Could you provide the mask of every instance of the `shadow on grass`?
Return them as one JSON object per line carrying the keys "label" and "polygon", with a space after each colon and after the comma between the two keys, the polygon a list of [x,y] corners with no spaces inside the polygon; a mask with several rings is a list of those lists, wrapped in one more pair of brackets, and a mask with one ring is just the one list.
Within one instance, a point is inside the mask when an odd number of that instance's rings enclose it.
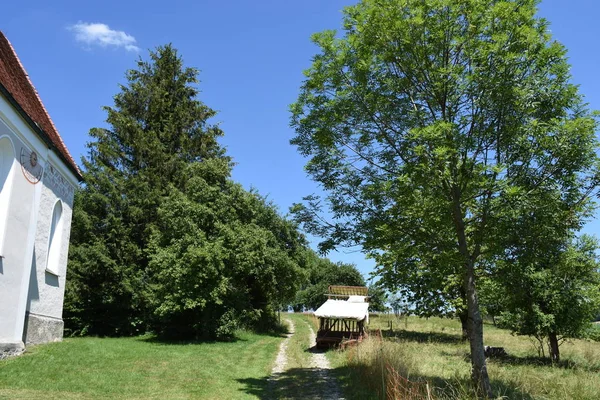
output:
{"label": "shadow on grass", "polygon": [[[187,345],[200,344],[223,343],[246,342],[247,339],[242,338],[237,334],[231,337],[218,340],[212,339],[186,339],[163,337],[152,334],[147,334],[138,337],[135,339],[148,343],[167,345]],[[260,331],[255,333],[262,336],[285,338],[289,332],[287,327],[268,330],[270,331]]]}
{"label": "shadow on grass", "polygon": [[[385,397],[381,396],[383,383],[380,376],[366,375],[360,366],[346,367],[331,369],[326,373],[319,369],[305,368],[294,368],[271,377],[238,379],[244,386],[241,391],[262,400],[273,399],[281,399],[296,400],[305,399],[333,399],[339,396],[349,400],[376,400]],[[456,379],[446,380],[436,376],[421,376],[415,375],[410,378],[412,382],[427,382],[435,398],[446,398],[467,399],[476,398],[473,387],[468,379]],[[534,400],[531,395],[523,391],[516,383],[491,379],[494,395],[509,399]],[[414,400],[420,397],[409,397]],[[340,391],[336,393],[336,385]]]}
{"label": "shadow on grass", "polygon": [[493,393],[497,396],[506,399],[533,400],[534,398],[530,393],[525,392],[520,388],[518,384],[511,382],[505,382],[497,380],[492,379],[491,384]]}
{"label": "shadow on grass", "polygon": [[260,335],[274,337],[284,338],[288,336],[287,335],[293,333],[288,330],[287,326],[285,329],[262,332],[262,331],[256,333]]}
{"label": "shadow on grass", "polygon": [[509,355],[504,357],[492,358],[487,359],[488,363],[492,363],[508,365],[552,367],[565,369],[582,370],[588,372],[600,372],[600,363],[592,366],[588,365],[580,364],[568,359],[564,359],[557,363],[552,363],[551,358],[532,356],[521,357]]}
{"label": "shadow on grass", "polygon": [[456,335],[442,332],[424,332],[401,330],[392,331],[386,330],[382,330],[381,333],[384,338],[408,341],[412,341],[420,343],[431,343],[433,342],[449,344],[459,344],[464,343],[460,335]]}
{"label": "shadow on grass", "polygon": [[327,348],[317,348],[316,344],[315,346],[310,347],[305,349],[304,352],[314,354],[321,354],[326,353],[330,351],[335,350],[337,347],[332,346]]}
{"label": "shadow on grass", "polygon": [[[478,399],[476,391],[469,378],[460,379],[456,378],[449,380],[445,380],[438,377],[421,377],[431,385],[434,398],[469,399]],[[512,382],[507,382],[491,378],[490,383],[492,387],[492,391],[497,398],[516,400],[532,400],[535,398],[532,395],[522,390],[518,383]]]}
{"label": "shadow on grass", "polygon": [[267,328],[257,329],[256,328],[255,333],[262,335],[268,336],[285,338],[289,334],[291,334],[288,324],[283,321],[276,321],[273,325],[269,325]]}
{"label": "shadow on grass", "polygon": [[248,340],[240,338],[237,336],[223,340],[195,339],[176,339],[164,338],[156,336],[149,336],[142,336],[136,339],[148,343],[163,345],[193,345],[206,344],[227,343],[244,342]]}

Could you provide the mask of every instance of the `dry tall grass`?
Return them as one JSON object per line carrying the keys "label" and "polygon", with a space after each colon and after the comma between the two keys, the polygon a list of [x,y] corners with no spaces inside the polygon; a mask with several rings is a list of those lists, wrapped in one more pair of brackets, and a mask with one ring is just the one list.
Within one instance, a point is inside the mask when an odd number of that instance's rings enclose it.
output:
{"label": "dry tall grass", "polygon": [[[371,319],[371,330],[382,328],[384,339],[380,341],[372,336],[361,344],[343,351],[332,352],[330,356],[335,366],[343,372],[341,378],[348,389],[346,393],[348,399],[469,399],[476,398],[469,381],[470,367],[468,356],[468,345],[460,340],[460,325],[458,321],[437,318],[423,319],[411,317],[406,321],[393,321],[393,332],[389,328],[389,320],[394,316],[379,316]],[[502,399],[554,399],[567,400],[600,399],[600,343],[582,340],[573,340],[561,345],[561,354],[564,361],[556,367],[539,357],[534,345],[528,338],[515,336],[504,330],[486,324],[484,336],[486,345],[504,347],[509,355],[506,359],[488,359],[488,368],[495,394]]]}
{"label": "dry tall grass", "polygon": [[418,373],[418,363],[414,355],[394,343],[371,336],[358,345],[350,348],[345,352],[346,366],[355,370],[361,382],[367,383],[370,390],[377,394],[378,398],[415,400],[426,399],[430,396],[428,383],[421,380],[411,380],[413,374]]}

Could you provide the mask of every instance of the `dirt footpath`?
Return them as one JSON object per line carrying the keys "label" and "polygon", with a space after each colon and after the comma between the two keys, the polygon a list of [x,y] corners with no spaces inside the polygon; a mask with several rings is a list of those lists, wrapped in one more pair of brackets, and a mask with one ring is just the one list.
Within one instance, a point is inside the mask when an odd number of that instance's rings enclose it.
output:
{"label": "dirt footpath", "polygon": [[294,324],[291,320],[287,319],[285,321],[288,325],[288,333],[285,338],[280,345],[277,357],[272,372],[271,378],[272,380],[277,378],[279,374],[283,373],[285,371],[287,363],[287,352],[286,354],[288,344],[291,338],[295,332],[294,328],[295,328]]}
{"label": "dirt footpath", "polygon": [[[324,353],[316,348],[316,336],[313,328],[308,322],[302,321],[308,329],[308,337],[295,337],[296,333],[294,323],[289,319],[284,319],[290,329],[280,346],[270,379],[269,399],[302,399],[315,400],[319,399],[334,400],[343,400],[338,382],[331,369],[329,361]],[[291,340],[298,340],[305,344],[308,340],[309,345],[305,350],[308,355],[308,368],[289,368],[287,352]]]}

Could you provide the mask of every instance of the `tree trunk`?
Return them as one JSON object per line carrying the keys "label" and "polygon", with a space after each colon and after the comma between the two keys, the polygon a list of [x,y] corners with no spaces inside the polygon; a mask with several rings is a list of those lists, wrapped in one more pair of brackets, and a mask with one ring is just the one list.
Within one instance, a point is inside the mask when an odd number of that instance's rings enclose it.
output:
{"label": "tree trunk", "polygon": [[483,320],[480,312],[476,290],[475,263],[479,254],[481,243],[476,244],[472,255],[470,251],[467,239],[463,213],[460,200],[461,195],[459,186],[453,186],[451,195],[452,199],[452,213],[458,241],[459,250],[464,260],[464,290],[466,293],[467,317],[467,325],[471,356],[472,374],[472,379],[477,389],[478,393],[487,398],[492,398],[493,396],[486,365],[483,340]]}
{"label": "tree trunk", "polygon": [[465,310],[461,310],[458,314],[459,319],[460,319],[462,330],[462,340],[466,342],[469,338],[468,331],[468,312]]}
{"label": "tree trunk", "polygon": [[486,365],[486,361],[484,352],[483,333],[483,320],[480,312],[476,290],[474,268],[472,261],[468,261],[466,279],[467,302],[468,312],[468,332],[471,354],[472,378],[478,390],[478,392],[488,398],[492,398],[493,396]]}
{"label": "tree trunk", "polygon": [[553,364],[555,363],[559,363],[560,361],[560,356],[558,338],[556,332],[552,332],[549,334],[550,352],[550,356]]}

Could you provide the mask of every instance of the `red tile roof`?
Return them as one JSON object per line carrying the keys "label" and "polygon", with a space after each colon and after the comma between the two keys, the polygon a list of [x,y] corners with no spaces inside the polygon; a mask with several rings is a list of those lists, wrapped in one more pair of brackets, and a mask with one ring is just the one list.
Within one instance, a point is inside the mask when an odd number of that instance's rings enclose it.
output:
{"label": "red tile roof", "polygon": [[22,116],[50,147],[54,149],[63,160],[72,172],[81,180],[81,173],[78,167],[59,134],[40,98],[27,73],[20,61],[14,49],[4,34],[0,30],[0,88],[5,95],[8,95],[9,99],[21,114],[27,114]]}

